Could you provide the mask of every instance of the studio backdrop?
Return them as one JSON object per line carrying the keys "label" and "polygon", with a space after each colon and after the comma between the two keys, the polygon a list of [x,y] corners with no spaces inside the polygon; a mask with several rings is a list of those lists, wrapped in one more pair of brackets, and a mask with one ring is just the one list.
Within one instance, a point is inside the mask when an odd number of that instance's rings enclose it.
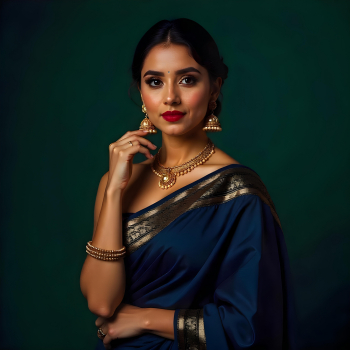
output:
{"label": "studio backdrop", "polygon": [[[216,145],[241,163],[254,169],[263,180],[274,202],[282,224],[291,264],[298,319],[298,342],[301,349],[344,349],[349,347],[350,303],[349,169],[350,51],[349,1],[197,1],[6,1],[2,2],[0,19],[1,137],[1,302],[0,349],[93,350],[97,341],[95,317],[89,310],[79,287],[80,272],[86,256],[85,245],[92,238],[94,202],[100,177],[108,170],[108,146],[129,130],[136,130],[144,116],[139,95],[128,91],[131,81],[131,63],[135,46],[145,31],[159,20],[183,17],[195,20],[211,33],[229,70],[229,75],[223,87],[223,108],[220,117],[223,132],[208,134]],[[159,134],[146,136],[159,147],[161,138]],[[142,154],[135,157],[135,162],[144,161]]]}

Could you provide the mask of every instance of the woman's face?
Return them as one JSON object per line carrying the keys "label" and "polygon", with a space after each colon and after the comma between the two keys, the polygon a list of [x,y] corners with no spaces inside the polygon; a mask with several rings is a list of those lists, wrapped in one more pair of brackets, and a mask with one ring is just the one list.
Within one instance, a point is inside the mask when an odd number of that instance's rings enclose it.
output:
{"label": "woman's face", "polygon": [[[163,44],[159,44],[151,49],[145,59],[141,74],[141,84],[140,88],[143,101],[146,107],[149,118],[154,125],[163,132],[170,135],[182,135],[195,128],[202,125],[202,121],[207,113],[209,103],[216,100],[220,92],[221,78],[219,78],[212,89],[207,70],[196,62],[190,55],[189,49],[185,46],[172,44],[166,46]],[[175,121],[168,121],[161,115],[165,112],[175,110],[184,113],[183,117]]]}

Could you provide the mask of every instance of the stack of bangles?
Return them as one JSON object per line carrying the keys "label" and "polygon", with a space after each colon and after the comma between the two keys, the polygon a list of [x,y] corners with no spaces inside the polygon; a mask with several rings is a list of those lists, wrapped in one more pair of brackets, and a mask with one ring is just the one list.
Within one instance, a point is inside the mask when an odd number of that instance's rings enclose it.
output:
{"label": "stack of bangles", "polygon": [[111,261],[115,261],[120,259],[118,258],[123,258],[126,254],[126,250],[125,246],[119,250],[107,250],[99,248],[96,247],[92,245],[92,241],[89,241],[86,246],[86,253],[95,258],[100,260]]}

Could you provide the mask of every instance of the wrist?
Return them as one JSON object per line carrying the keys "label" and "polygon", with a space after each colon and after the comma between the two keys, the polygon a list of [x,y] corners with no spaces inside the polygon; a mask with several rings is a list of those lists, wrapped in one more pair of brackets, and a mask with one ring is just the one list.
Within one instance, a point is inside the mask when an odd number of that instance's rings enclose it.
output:
{"label": "wrist", "polygon": [[107,197],[110,198],[121,198],[122,196],[123,190],[118,188],[114,188],[108,187],[105,192]]}
{"label": "wrist", "polygon": [[152,333],[159,336],[170,339],[174,340],[174,325],[173,327],[175,310],[162,309],[156,308],[148,308],[144,309],[143,317],[141,317],[142,321],[142,325],[141,327],[143,332],[148,333]]}
{"label": "wrist", "polygon": [[143,310],[142,308],[141,322],[141,329],[145,332],[149,332],[152,330],[151,327],[152,312],[152,308],[144,308]]}

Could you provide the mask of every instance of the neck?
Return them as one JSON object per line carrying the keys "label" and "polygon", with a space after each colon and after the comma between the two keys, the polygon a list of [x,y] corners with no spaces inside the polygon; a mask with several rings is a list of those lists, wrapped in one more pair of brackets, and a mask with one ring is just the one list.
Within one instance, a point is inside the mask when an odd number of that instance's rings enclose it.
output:
{"label": "neck", "polygon": [[159,160],[162,165],[166,167],[173,167],[184,163],[188,161],[200,153],[205,147],[208,142],[208,137],[206,134],[206,132],[201,129],[198,129],[184,135],[172,135],[162,134],[162,147],[161,147]]}

